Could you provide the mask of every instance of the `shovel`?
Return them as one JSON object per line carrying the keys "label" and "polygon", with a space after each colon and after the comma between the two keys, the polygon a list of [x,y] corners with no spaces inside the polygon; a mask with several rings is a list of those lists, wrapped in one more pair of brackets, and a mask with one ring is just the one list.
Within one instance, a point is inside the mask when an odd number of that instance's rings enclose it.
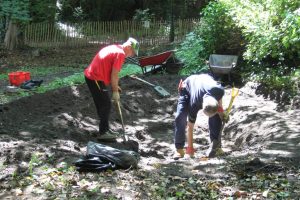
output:
{"label": "shovel", "polygon": [[[139,148],[139,146],[138,142],[131,140],[129,140],[126,138],[125,131],[124,123],[121,109],[120,102],[118,101],[113,103],[117,104],[116,105],[117,111],[119,115],[122,124],[123,134],[123,145],[119,145],[122,143],[119,144],[114,142],[110,144],[112,145],[110,146],[114,146],[115,144],[115,148],[120,148],[120,146],[123,146],[123,149],[131,150],[137,152],[138,152]],[[95,81],[96,84],[100,91],[101,91],[101,89],[97,81]]]}
{"label": "shovel", "polygon": [[127,140],[125,133],[124,121],[123,120],[122,112],[120,104],[120,102],[118,101],[115,102],[117,109],[121,122],[122,126],[123,137],[123,141],[126,142]]}
{"label": "shovel", "polygon": [[125,149],[132,150],[136,152],[138,152],[139,148],[139,143],[133,140],[129,140],[127,136],[125,134],[125,128],[123,118],[122,112],[120,104],[120,102],[118,101],[115,102],[117,110],[117,111],[119,115],[121,121],[123,133],[123,142],[122,142],[124,150]]}
{"label": "shovel", "polygon": [[[225,123],[227,120],[230,112],[232,108],[233,102],[237,95],[238,95],[239,89],[234,87],[233,86],[231,93],[231,97],[229,105],[224,114],[224,120],[222,124],[222,125],[218,138],[218,144],[221,144],[221,137],[225,124]],[[224,153],[222,149],[220,148],[218,148],[216,154],[218,155],[222,155]]]}
{"label": "shovel", "polygon": [[166,97],[170,96],[170,93],[160,86],[156,85],[153,84],[146,81],[142,79],[137,77],[138,76],[133,75],[131,76],[130,77],[136,80],[138,80],[144,83],[145,83],[150,86],[154,88],[154,89],[158,94],[158,95],[162,97]]}

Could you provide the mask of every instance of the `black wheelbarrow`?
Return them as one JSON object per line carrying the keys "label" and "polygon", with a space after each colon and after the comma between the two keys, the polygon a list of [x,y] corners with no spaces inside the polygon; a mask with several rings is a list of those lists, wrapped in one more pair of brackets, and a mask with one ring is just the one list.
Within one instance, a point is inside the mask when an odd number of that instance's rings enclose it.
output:
{"label": "black wheelbarrow", "polygon": [[230,83],[231,81],[231,73],[232,71],[235,67],[237,63],[238,57],[239,56],[233,55],[227,55],[211,54],[209,58],[209,62],[208,62],[210,69],[213,74],[213,75],[218,77],[224,75],[228,75],[228,79]]}

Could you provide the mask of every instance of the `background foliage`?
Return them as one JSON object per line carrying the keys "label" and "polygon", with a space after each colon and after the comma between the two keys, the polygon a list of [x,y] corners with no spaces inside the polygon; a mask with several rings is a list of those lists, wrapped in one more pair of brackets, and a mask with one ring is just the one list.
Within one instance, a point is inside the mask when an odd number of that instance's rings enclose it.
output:
{"label": "background foliage", "polygon": [[208,58],[210,54],[214,53],[219,54],[238,54],[241,47],[240,46],[241,41],[239,29],[235,26],[234,22],[231,18],[227,16],[228,6],[222,3],[212,2],[205,8],[201,14],[201,20],[195,30],[186,37],[186,41],[183,42],[177,53],[178,57],[185,63],[187,67],[183,71],[183,73],[192,73],[205,71],[207,70],[207,66],[205,62]]}
{"label": "background foliage", "polygon": [[300,49],[300,10],[296,10],[300,5],[299,1],[285,0],[252,1],[244,1],[236,0],[232,1],[226,0],[220,1],[229,6],[230,8],[229,16],[233,19],[237,25],[241,30],[243,35],[246,39],[247,43],[247,48],[243,55],[246,60],[251,60],[258,63],[261,62],[267,62],[271,64],[277,64],[278,62],[287,64],[296,62],[297,54],[299,57]]}
{"label": "background foliage", "polygon": [[25,22],[30,20],[29,7],[29,0],[1,0],[0,13],[0,18],[9,18],[15,21],[20,22]]}
{"label": "background foliage", "polygon": [[298,91],[297,85],[300,80],[298,74],[300,63],[300,18],[299,1],[272,0],[264,1],[247,1],[247,2],[236,0],[233,1],[221,0],[230,7],[229,17],[233,19],[242,32],[242,35],[245,39],[246,43],[246,47],[242,57],[247,61],[248,65],[244,69],[245,77],[250,77],[250,80],[255,80],[260,82],[271,92],[274,90],[279,91],[283,91],[290,97],[295,96]]}
{"label": "background foliage", "polygon": [[141,0],[137,1],[127,0],[123,1],[117,0],[106,1],[102,0],[47,0],[43,1],[31,0],[0,0],[0,37],[3,41],[8,22],[12,20],[20,25],[26,23],[59,21],[64,22],[107,20],[116,20],[133,19],[142,21],[147,19],[153,20],[177,18],[187,18],[201,16],[201,21],[195,30],[187,35],[185,40],[180,46],[176,54],[186,65],[182,73],[187,74],[207,71],[206,61],[211,53],[224,54],[234,54],[239,56],[239,70],[243,80],[252,80],[259,81],[271,90],[286,90],[291,95],[295,95],[296,91],[294,85],[298,85],[299,80],[300,52],[300,2],[293,0],[218,0],[214,1],[204,0],[193,0],[189,1],[171,0],[166,1],[150,0]]}
{"label": "background foliage", "polygon": [[22,24],[47,22],[64,24],[100,21],[120,21],[136,19],[137,20],[143,20],[147,19],[168,21],[171,25],[170,37],[170,41],[174,41],[174,33],[173,20],[179,19],[194,18],[199,16],[199,10],[206,5],[209,0],[194,0],[190,1],[172,0],[165,1],[151,0],[139,0],[135,1],[131,0],[57,0],[45,0],[41,1],[33,0],[0,0],[0,42],[6,41],[3,43],[7,49],[14,50],[19,48],[23,48],[24,40],[24,27]]}
{"label": "background foliage", "polygon": [[62,0],[58,15],[60,21],[69,22],[75,22],[79,20],[96,21],[106,21],[125,20],[129,20],[133,18],[137,11],[141,12],[144,10],[148,10],[146,13],[154,17],[158,20],[165,20],[170,18],[170,13],[172,3],[176,19],[177,18],[184,18],[199,17],[199,9],[205,5],[208,0],[193,0],[191,1],[173,0],[162,1],[158,0],[141,0],[137,1],[127,0],[91,0],[87,1],[77,0]]}
{"label": "background foliage", "polygon": [[246,1],[240,0],[222,0],[212,2],[203,10],[201,21],[196,29],[188,35],[185,41],[178,50],[177,54],[181,59],[187,63],[187,68],[181,72],[186,73],[204,71],[206,66],[203,62],[208,59],[210,53],[225,54],[233,54],[238,55],[240,64],[239,68],[243,80],[254,80],[260,82],[270,91],[274,90],[285,91],[291,97],[297,94],[297,86],[299,81],[300,54],[300,2],[291,0],[269,0],[265,1],[255,0]]}

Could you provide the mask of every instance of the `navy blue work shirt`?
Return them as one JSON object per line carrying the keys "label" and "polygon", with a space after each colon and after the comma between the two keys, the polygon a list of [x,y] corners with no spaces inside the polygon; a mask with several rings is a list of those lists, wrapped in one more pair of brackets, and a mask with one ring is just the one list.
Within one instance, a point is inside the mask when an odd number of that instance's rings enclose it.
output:
{"label": "navy blue work shirt", "polygon": [[217,101],[221,100],[224,95],[224,89],[221,85],[221,84],[214,80],[213,77],[207,74],[200,74],[198,75],[192,75],[187,78],[183,81],[183,85],[182,85],[188,93],[190,97],[190,103],[189,101],[190,110],[190,114],[189,112],[190,117],[195,118],[197,114],[198,110],[202,109],[203,98],[205,94],[215,98]]}

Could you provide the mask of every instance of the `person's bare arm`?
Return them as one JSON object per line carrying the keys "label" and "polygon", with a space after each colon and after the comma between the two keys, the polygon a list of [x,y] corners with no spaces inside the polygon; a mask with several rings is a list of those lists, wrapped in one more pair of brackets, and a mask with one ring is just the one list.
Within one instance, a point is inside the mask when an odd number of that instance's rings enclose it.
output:
{"label": "person's bare arm", "polygon": [[219,108],[222,108],[223,110],[222,100],[221,98],[218,102]]}
{"label": "person's bare arm", "polygon": [[187,139],[188,147],[194,148],[193,147],[193,135],[194,123],[188,122],[187,135]]}
{"label": "person's bare arm", "polygon": [[111,76],[111,87],[113,92],[118,92],[119,88],[118,90],[119,86],[118,83],[119,81],[118,72],[119,74],[118,70],[116,70],[113,66]]}

